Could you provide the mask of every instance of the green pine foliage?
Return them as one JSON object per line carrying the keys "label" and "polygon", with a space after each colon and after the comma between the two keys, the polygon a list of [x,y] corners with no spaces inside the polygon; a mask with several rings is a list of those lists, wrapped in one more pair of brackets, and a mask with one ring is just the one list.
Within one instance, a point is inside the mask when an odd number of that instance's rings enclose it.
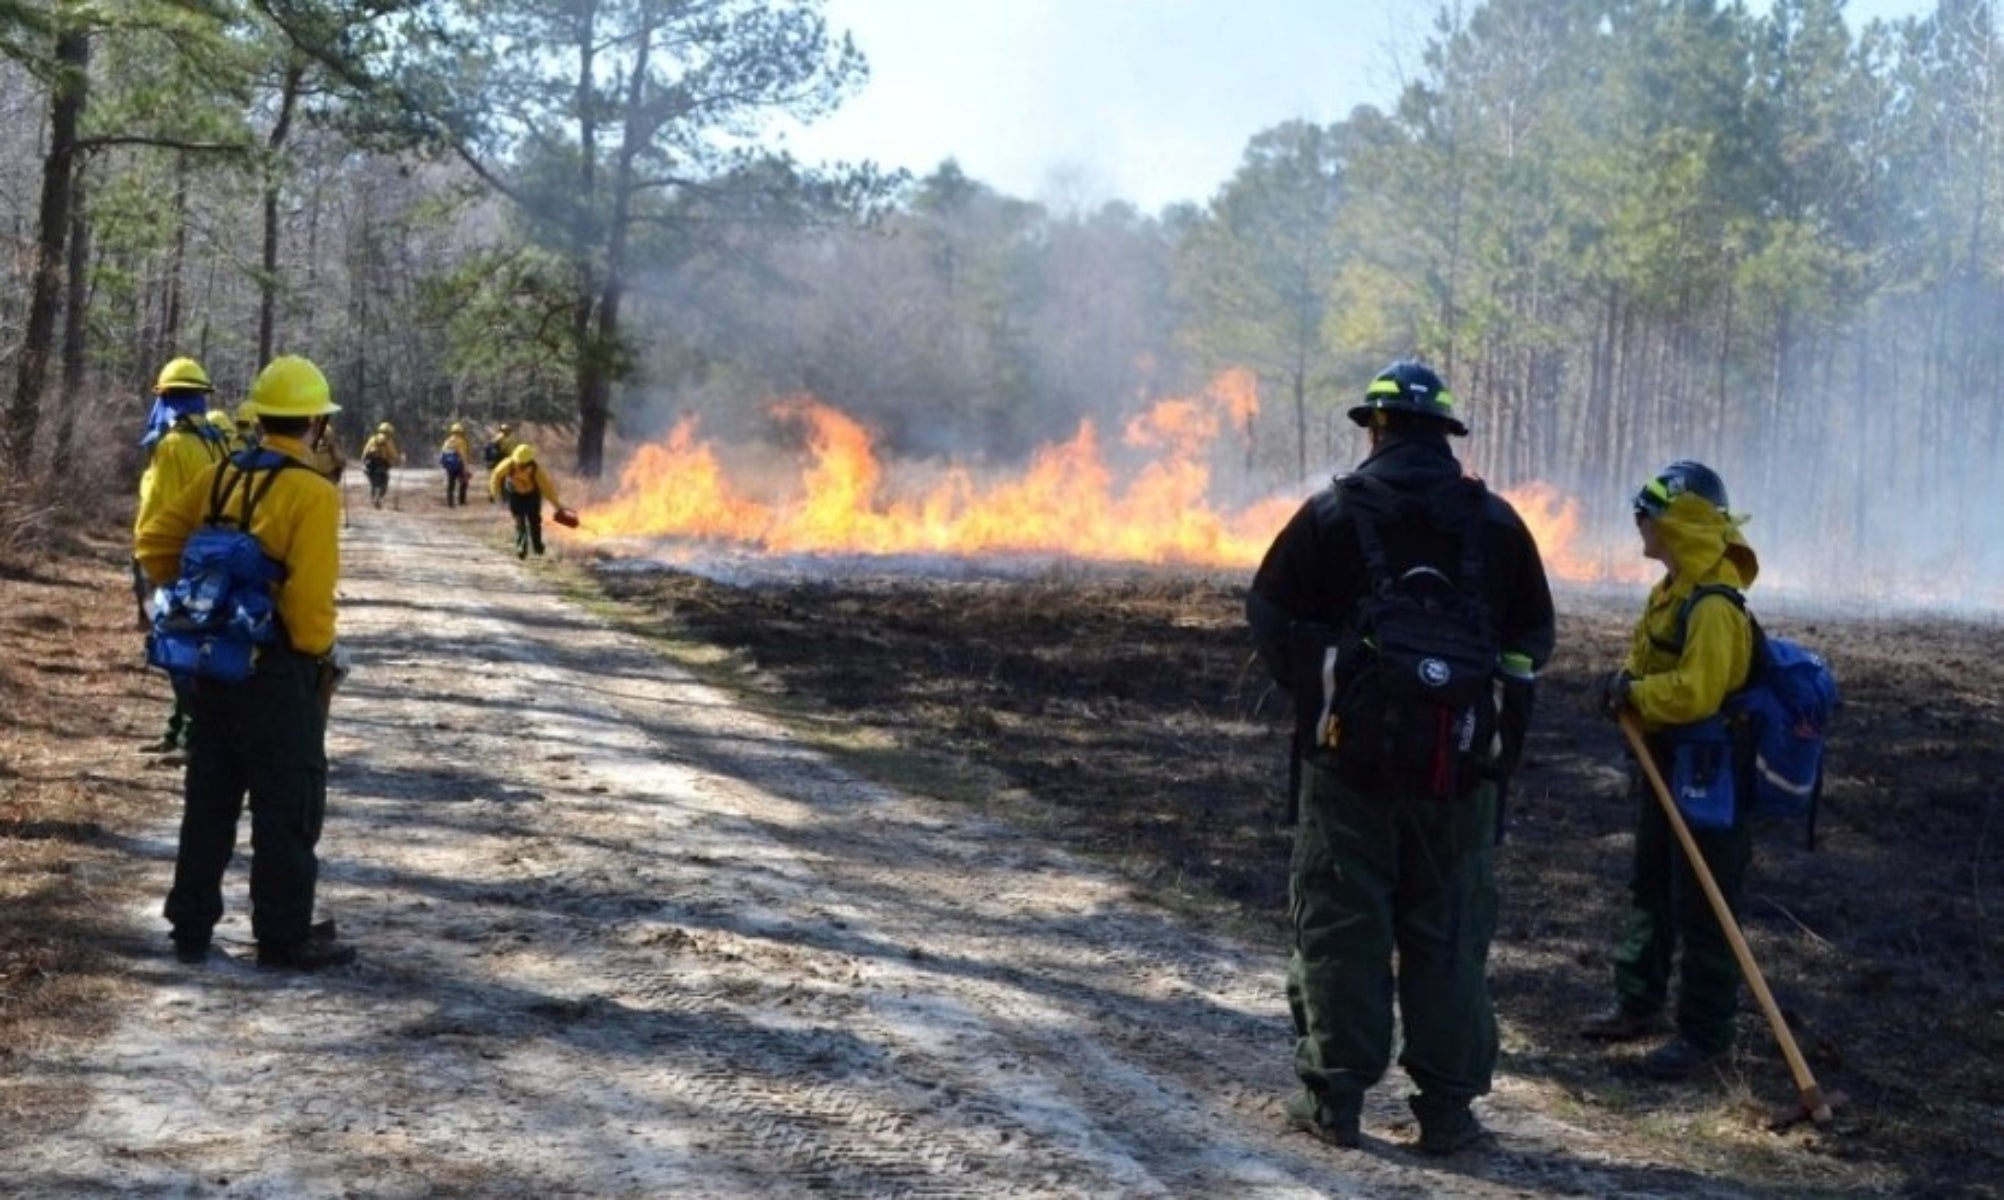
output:
{"label": "green pine foliage", "polygon": [[[1547,479],[1584,498],[1616,496],[1656,462],[1688,454],[1715,461],[1768,518],[1819,545],[1858,549],[1875,525],[1870,496],[1905,495],[1917,550],[1989,544],[1943,481],[2004,461],[2004,259],[1997,230],[2004,199],[2004,40],[1989,0],[1942,0],[1928,18],[1856,28],[1838,0],[1502,0],[1442,7],[1416,35],[1401,89],[1326,126],[1291,120],[1251,135],[1237,171],[1204,201],[1153,214],[1085,193],[1042,202],[1002,194],[948,161],[917,181],[864,164],[795,163],[778,137],[779,119],[824,116],[866,83],[866,62],[815,0],[619,0],[583,8],[556,0],[222,0],[9,6],[0,0],[0,99],[45,121],[60,94],[78,121],[68,159],[18,129],[1,198],[44,248],[82,233],[81,285],[65,291],[27,255],[1,265],[11,362],[51,361],[73,326],[97,387],[131,393],[167,353],[202,353],[220,379],[246,380],[270,348],[313,353],[374,418],[422,424],[489,413],[562,420],[578,432],[579,467],[596,470],[608,429],[639,437],[691,412],[720,434],[766,432],[765,401],[805,389],[866,421],[890,452],[1013,462],[1091,419],[1107,431],[1144,396],[1193,395],[1225,367],[1255,372],[1265,406],[1221,474],[1248,495],[1300,486],[1356,452],[1343,412],[1360,383],[1392,356],[1422,354],[1446,373],[1476,430],[1467,457],[1493,482]],[[37,208],[45,162],[76,173],[60,236]],[[9,404],[10,427],[32,428],[55,377]]]}

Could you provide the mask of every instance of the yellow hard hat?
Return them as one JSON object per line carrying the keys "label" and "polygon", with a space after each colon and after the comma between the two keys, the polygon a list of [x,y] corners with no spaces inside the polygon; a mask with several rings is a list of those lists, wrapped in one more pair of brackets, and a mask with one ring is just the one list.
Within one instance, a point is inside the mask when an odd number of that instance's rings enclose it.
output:
{"label": "yellow hard hat", "polygon": [[377,429],[377,433],[386,435],[393,434],[394,430],[392,425],[388,420],[380,423]]}
{"label": "yellow hard hat", "polygon": [[508,422],[500,422],[497,427],[498,432],[505,435],[511,433],[513,429],[513,425]]}
{"label": "yellow hard hat", "polygon": [[533,447],[524,443],[515,447],[511,456],[512,460],[519,465],[529,465],[535,461],[535,453]]}
{"label": "yellow hard hat", "polygon": [[248,425],[256,422],[258,416],[252,400],[246,399],[239,404],[235,411],[235,423],[239,425]]}
{"label": "yellow hard hat", "polygon": [[464,431],[463,423],[455,421],[449,427],[449,432],[453,434],[462,434]]}
{"label": "yellow hard hat", "polygon": [[189,357],[178,357],[171,360],[161,369],[153,388],[156,394],[172,391],[213,392],[213,387],[205,371],[197,361]]}
{"label": "yellow hard hat", "polygon": [[208,423],[226,432],[234,432],[234,423],[231,417],[226,411],[219,409],[213,409],[206,412],[205,419]]}
{"label": "yellow hard hat", "polygon": [[326,415],[340,411],[339,406],[331,402],[329,385],[324,375],[312,362],[300,356],[284,355],[275,358],[261,370],[251,388],[248,404],[255,415],[285,418],[305,418]]}

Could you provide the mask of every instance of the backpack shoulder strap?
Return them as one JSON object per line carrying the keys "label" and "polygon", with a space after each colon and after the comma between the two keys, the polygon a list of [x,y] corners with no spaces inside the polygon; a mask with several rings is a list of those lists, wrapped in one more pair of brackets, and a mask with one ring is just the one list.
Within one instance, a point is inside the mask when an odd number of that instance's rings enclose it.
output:
{"label": "backpack shoulder strap", "polygon": [[1397,491],[1383,481],[1367,475],[1355,474],[1342,477],[1340,484],[1342,501],[1341,510],[1350,520],[1356,532],[1374,590],[1380,591],[1390,586],[1391,576],[1389,558],[1380,529],[1380,523],[1397,508],[1400,497]]}
{"label": "backpack shoulder strap", "polygon": [[[1344,476],[1344,507],[1357,530],[1361,548],[1376,587],[1389,586],[1392,572],[1380,527],[1381,523],[1398,514],[1408,498],[1386,482],[1367,475]],[[1461,544],[1456,585],[1465,592],[1479,593],[1483,566],[1483,530],[1487,489],[1480,481],[1465,477],[1445,483],[1424,495],[1430,501],[1448,489],[1474,488],[1478,494],[1458,521]],[[1429,503],[1428,513],[1438,516],[1441,507]]]}
{"label": "backpack shoulder strap", "polygon": [[[214,525],[223,523],[225,510],[240,481],[244,482],[236,525],[239,530],[249,533],[252,516],[258,504],[270,490],[279,474],[288,467],[300,465],[288,456],[277,452],[259,449],[242,451],[230,457],[212,481],[209,510],[205,524]],[[261,472],[263,476],[261,483],[252,478]]]}
{"label": "backpack shoulder strap", "polygon": [[227,457],[221,433],[205,420],[186,415],[175,417],[169,428],[169,433],[182,433],[192,438],[203,450],[211,463]]}
{"label": "backpack shoulder strap", "polygon": [[1480,593],[1483,568],[1483,532],[1488,504],[1488,491],[1485,484],[1471,476],[1466,476],[1449,486],[1472,488],[1473,494],[1468,513],[1461,519],[1462,547],[1459,582],[1464,591]]}
{"label": "backpack shoulder strap", "polygon": [[[1651,641],[1657,648],[1666,652],[1681,655],[1686,641],[1690,616],[1698,603],[1709,596],[1717,595],[1726,597],[1743,612],[1747,611],[1744,595],[1738,588],[1723,583],[1701,584],[1679,605],[1674,632],[1670,639],[1652,635]],[[1758,639],[1758,622],[1753,622]],[[1751,612],[1747,612],[1750,621],[1754,620]]]}
{"label": "backpack shoulder strap", "polygon": [[224,517],[224,512],[239,482],[244,478],[245,473],[242,469],[232,470],[233,461],[226,461],[216,472],[211,484],[208,510],[203,523],[212,526],[222,524]]}
{"label": "backpack shoulder strap", "polygon": [[287,455],[275,454],[276,462],[251,468],[264,470],[264,478],[254,492],[247,486],[245,492],[240,528],[249,533],[251,526],[251,517],[256,507],[269,492],[279,476],[286,468],[301,465]]}

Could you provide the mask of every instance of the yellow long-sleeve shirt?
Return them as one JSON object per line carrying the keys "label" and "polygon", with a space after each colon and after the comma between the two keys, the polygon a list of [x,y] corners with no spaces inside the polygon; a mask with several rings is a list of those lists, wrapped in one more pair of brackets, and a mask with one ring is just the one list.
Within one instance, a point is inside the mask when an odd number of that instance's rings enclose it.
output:
{"label": "yellow long-sleeve shirt", "polygon": [[365,460],[374,457],[381,458],[393,466],[401,466],[405,458],[392,435],[374,434],[365,442],[361,456]]}
{"label": "yellow long-sleeve shirt", "polygon": [[146,468],[141,477],[133,528],[135,539],[145,522],[206,468],[221,460],[227,449],[222,443],[205,438],[195,431],[194,418],[181,418],[154,445]]}
{"label": "yellow long-sleeve shirt", "polygon": [[441,456],[448,452],[458,452],[462,464],[470,466],[472,459],[472,454],[469,441],[464,434],[456,433],[448,435],[441,446],[440,451]]}
{"label": "yellow long-sleeve shirt", "polygon": [[506,459],[492,471],[490,477],[490,494],[498,500],[504,493],[504,482],[508,485],[507,489],[518,495],[537,493],[553,507],[560,507],[562,503],[553,476],[543,470],[540,462],[521,465]]}
{"label": "yellow long-sleeve shirt", "polygon": [[1676,644],[1679,611],[1698,586],[1722,583],[1742,590],[1750,586],[1759,572],[1758,558],[1731,520],[1696,495],[1679,495],[1656,522],[1676,568],[1652,588],[1642,618],[1633,631],[1625,668],[1635,679],[1628,696],[1646,730],[1700,722],[1718,712],[1727,695],[1744,686],[1750,669],[1753,645],[1751,622],[1744,611],[1726,599],[1713,598],[1691,608],[1681,647]]}
{"label": "yellow long-sleeve shirt", "polygon": [[[266,435],[262,446],[304,464],[307,469],[283,469],[253,509],[250,531],[268,555],[285,565],[285,578],[275,586],[275,606],[294,650],[316,657],[327,653],[336,637],[335,588],[339,573],[340,496],[331,481],[311,468],[310,454],[299,439]],[[190,535],[206,520],[215,474],[237,468],[225,462],[206,469],[148,519],[136,536],[136,555],[149,580],[158,586],[171,582],[179,573],[181,553]],[[238,484],[230,498],[228,512],[240,512],[243,484]],[[262,471],[252,483],[262,489]]]}

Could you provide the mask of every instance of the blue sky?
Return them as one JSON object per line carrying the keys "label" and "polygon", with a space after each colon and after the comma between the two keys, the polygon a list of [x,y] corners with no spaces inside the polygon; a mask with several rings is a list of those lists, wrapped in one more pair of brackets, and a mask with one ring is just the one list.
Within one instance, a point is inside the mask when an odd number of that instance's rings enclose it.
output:
{"label": "blue sky", "polygon": [[[826,0],[830,24],[851,32],[872,64],[872,82],[836,115],[786,140],[802,160],[867,159],[923,174],[951,156],[970,174],[1011,194],[1067,207],[1092,207],[1112,197],[1130,200],[1149,213],[1178,200],[1203,201],[1232,173],[1250,136],[1290,118],[1337,121],[1358,104],[1390,105],[1403,79],[1417,71],[1416,53],[1435,6],[1408,0]],[[1854,28],[1870,19],[1932,12],[1933,0],[1851,0],[1845,11]]]}

